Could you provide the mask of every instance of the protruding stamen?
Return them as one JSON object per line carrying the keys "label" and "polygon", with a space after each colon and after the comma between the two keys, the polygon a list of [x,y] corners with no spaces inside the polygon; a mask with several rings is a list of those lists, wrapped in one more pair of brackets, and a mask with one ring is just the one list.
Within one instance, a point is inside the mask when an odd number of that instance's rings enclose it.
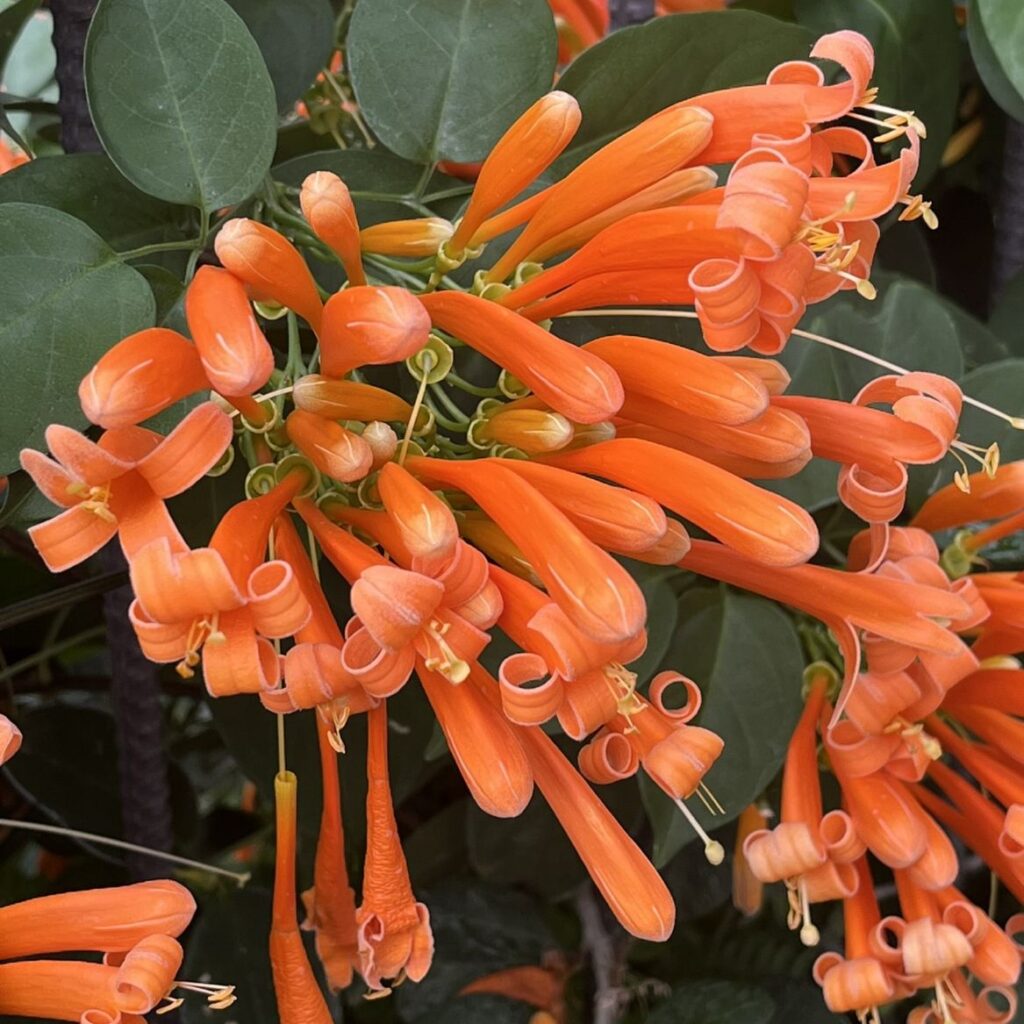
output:
{"label": "protruding stamen", "polygon": [[682,800],[678,798],[674,798],[675,803],[697,835],[703,841],[705,857],[711,865],[718,866],[723,862],[725,857],[725,850],[721,843],[711,838],[697,820],[693,814]]}
{"label": "protruding stamen", "polygon": [[900,202],[905,203],[905,209],[900,212],[898,219],[905,222],[921,218],[930,230],[936,230],[939,225],[937,215],[933,212],[931,201],[925,201],[922,195],[914,196],[908,194],[900,197]]}
{"label": "protruding stamen", "polygon": [[425,631],[438,647],[441,655],[426,659],[425,663],[428,669],[437,672],[454,684],[459,684],[467,678],[470,670],[467,662],[459,657],[443,637],[449,631],[449,624],[443,624],[436,620],[431,620]]}

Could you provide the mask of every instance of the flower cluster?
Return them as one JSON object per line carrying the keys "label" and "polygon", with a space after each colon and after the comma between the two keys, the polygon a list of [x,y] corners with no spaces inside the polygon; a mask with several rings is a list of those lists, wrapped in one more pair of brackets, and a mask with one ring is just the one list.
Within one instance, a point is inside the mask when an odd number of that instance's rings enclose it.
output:
{"label": "flower cluster", "polygon": [[[1015,584],[949,583],[923,533],[890,527],[903,508],[908,466],[938,462],[956,442],[961,395],[954,383],[929,373],[902,373],[873,380],[852,403],[791,395],[779,354],[807,305],[847,288],[871,298],[868,277],[881,215],[902,202],[904,217],[933,215],[909,190],[923,128],[912,115],[879,106],[868,87],[874,56],[865,38],[847,31],[821,38],[811,53],[846,71],[834,85],[809,61],[780,65],[763,85],[712,92],[665,109],[601,148],[549,187],[536,182],[571,142],[582,117],[574,97],[553,91],[514,122],[484,163],[460,221],[424,218],[361,227],[346,184],[324,171],[267,201],[266,217],[345,274],[345,286],[325,294],[291,239],[261,220],[227,219],[215,237],[216,265],[202,266],[189,283],[184,307],[191,337],[154,327],[121,340],[82,380],[81,409],[103,432],[95,442],[61,425],[46,432],[52,457],[26,450],[21,464],[63,512],[30,534],[54,572],[79,563],[117,535],[131,568],[133,625],[146,656],[203,678],[211,696],[254,695],[276,715],[317,710],[325,805],[306,917],[332,988],[344,988],[358,971],[372,995],[425,975],[433,953],[428,909],[414,895],[398,836],[389,784],[387,700],[416,678],[475,802],[490,815],[516,817],[537,788],[550,805],[616,917],[634,936],[663,941],[673,929],[675,904],[656,870],[590,787],[644,771],[690,818],[714,864],[724,856],[684,803],[695,794],[715,806],[702,780],[723,750],[722,738],[693,723],[701,693],[685,675],[665,670],[642,691],[630,666],[646,649],[644,593],[619,558],[686,569],[788,602],[830,625],[845,655],[845,687],[834,695],[816,675],[788,768],[782,826],[748,839],[748,861],[760,877],[788,879],[808,936],[810,902],[843,896],[862,911],[871,894],[863,848],[900,872],[908,928],[960,906],[932,823],[915,788],[924,773],[957,794],[933,759],[939,732],[929,724],[953,683],[977,671],[979,654],[958,638],[1003,602],[1006,622],[981,627],[991,652],[1012,642]],[[278,775],[278,860],[271,950],[279,1001],[307,1020],[329,1020],[300,941],[295,912],[295,776]],[[814,520],[803,508],[752,481],[793,476],[814,456],[840,464],[839,498],[869,525],[849,574],[808,564],[820,543]],[[713,355],[622,333],[574,346],[551,331],[551,319],[601,306],[691,306]],[[347,881],[335,760],[351,715],[368,715],[367,851],[359,900]],[[237,453],[249,466],[245,498],[226,513],[205,547],[189,548],[165,505],[207,473],[224,471]],[[812,768],[820,728],[850,809],[824,815]],[[1010,714],[966,702],[958,719],[995,751]],[[951,999],[965,960],[948,968],[901,966],[900,992],[930,983]],[[319,581],[321,554],[350,585],[351,618],[339,623]],[[869,139],[838,119],[866,122],[907,144],[890,163],[876,164]],[[895,851],[875,809],[897,808],[918,824],[913,842]],[[212,392],[165,436],[140,424],[188,397]],[[288,316],[288,362],[280,369],[262,321]],[[496,627],[519,648],[491,673],[481,661]],[[582,746],[578,771],[542,726],[554,720]],[[951,795],[950,821],[976,812]],[[709,165],[732,165],[722,187]],[[819,967],[828,994],[836,962]],[[907,699],[895,706],[893,675]],[[690,540],[687,523],[712,539]]]}

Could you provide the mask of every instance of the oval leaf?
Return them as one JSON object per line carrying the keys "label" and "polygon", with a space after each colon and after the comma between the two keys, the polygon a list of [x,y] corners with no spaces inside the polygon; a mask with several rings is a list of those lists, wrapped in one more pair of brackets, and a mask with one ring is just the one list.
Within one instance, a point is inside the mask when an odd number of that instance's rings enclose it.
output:
{"label": "oval leaf", "polygon": [[121,172],[142,190],[158,198],[211,210],[236,203],[250,196],[271,164],[275,143],[276,107],[274,88],[259,49],[240,17],[222,0],[100,0],[87,39],[85,76],[91,112],[103,145]]}
{"label": "oval leaf", "polygon": [[[974,0],[970,12],[972,16],[980,17],[983,25],[983,33],[991,47],[1003,73],[1019,97],[1024,96],[1024,9],[1017,0]],[[998,94],[994,94],[998,101],[1002,102]]]}
{"label": "oval leaf", "polygon": [[[721,588],[688,594],[680,603],[680,626],[663,664],[665,668],[681,667],[700,685],[704,698],[699,724],[723,737],[725,750],[704,780],[726,812],[713,818],[695,798],[687,804],[706,828],[717,828],[735,818],[767,786],[781,766],[790,737],[800,713],[803,660],[800,643],[790,616],[769,601]],[[661,866],[696,836],[672,802],[643,776],[641,790],[655,834],[654,861]]]}
{"label": "oval leaf", "polygon": [[556,38],[552,14],[544,0],[374,0],[356,5],[347,38],[346,61],[363,115],[384,144],[399,155],[423,164],[439,160],[470,161],[482,159],[514,119],[552,85],[556,55]]}
{"label": "oval leaf", "polygon": [[0,352],[7,382],[0,403],[0,473],[15,469],[21,447],[41,447],[45,427],[53,421],[81,427],[86,422],[77,403],[78,383],[101,354],[126,335],[154,324],[155,304],[147,281],[136,271],[120,262],[113,251],[89,227],[67,214],[40,206],[9,202],[0,216]]}
{"label": "oval leaf", "polygon": [[984,85],[995,100],[1004,111],[1015,120],[1024,121],[1024,95],[1014,84],[1007,75],[987,33],[983,18],[972,12],[967,21],[967,36],[973,60]]}

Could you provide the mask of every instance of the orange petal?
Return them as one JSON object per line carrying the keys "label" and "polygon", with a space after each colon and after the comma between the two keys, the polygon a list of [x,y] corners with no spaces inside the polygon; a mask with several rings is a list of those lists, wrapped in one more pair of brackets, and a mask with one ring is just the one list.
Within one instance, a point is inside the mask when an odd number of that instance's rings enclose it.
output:
{"label": "orange petal", "polygon": [[92,486],[103,486],[122,476],[132,468],[132,463],[113,454],[73,429],[54,423],[46,429],[47,444],[55,458],[73,477]]}
{"label": "orange petal", "polygon": [[167,664],[178,662],[185,658],[188,651],[190,634],[192,626],[189,620],[169,624],[153,622],[135,599],[129,607],[129,618],[143,653],[151,661]]}
{"label": "orange petal", "polygon": [[82,381],[78,392],[83,411],[89,420],[106,428],[136,424],[155,415],[191,393],[210,387],[197,349],[186,338],[170,329],[154,327],[124,338],[104,355]]}
{"label": "orange petal", "polygon": [[158,497],[167,498],[183,492],[193,485],[214,466],[231,443],[233,430],[231,418],[214,403],[208,402],[193,409],[153,451],[139,462],[137,469]]}
{"label": "orange petal", "polygon": [[334,380],[318,375],[307,375],[295,382],[293,397],[297,408],[331,419],[341,420],[348,419],[366,422],[375,420],[407,422],[412,413],[412,406],[398,396],[369,384],[348,380]]}
{"label": "orange petal", "polygon": [[341,482],[351,482],[363,479],[371,469],[373,458],[372,451],[362,437],[346,429],[334,420],[324,418],[313,413],[297,409],[290,414],[286,421],[286,428],[289,438],[304,455],[325,475]]}
{"label": "orange petal", "polygon": [[398,528],[404,548],[415,558],[423,560],[422,572],[431,572],[431,567],[439,567],[452,558],[458,538],[458,528],[449,506],[397,463],[388,463],[382,467],[377,480],[377,487],[386,512]]}
{"label": "orange petal", "polygon": [[361,261],[359,228],[356,212],[348,188],[339,177],[328,171],[316,171],[304,179],[300,193],[300,204],[304,215],[318,238],[334,251],[343,264],[350,285],[358,286],[367,283]]}
{"label": "orange petal", "polygon": [[221,615],[219,627],[223,640],[210,639],[203,645],[202,662],[204,682],[210,695],[214,697],[230,696],[241,693],[257,693],[275,688],[280,680],[280,658],[269,641],[256,635],[252,618],[245,608]]}
{"label": "orange petal", "polygon": [[180,944],[169,935],[155,934],[141,939],[133,948],[128,951],[118,969],[114,984],[116,1004],[122,1011],[139,1014],[148,1013],[159,1004],[174,985],[175,979],[183,961],[184,953]]}
{"label": "orange petal", "polygon": [[366,568],[352,587],[350,599],[353,610],[376,641],[387,650],[395,651],[408,645],[427,623],[440,604],[444,592],[443,585],[421,574],[385,565]]}
{"label": "orange petal", "polygon": [[30,527],[27,532],[35,547],[51,572],[60,572],[80,563],[102,548],[117,532],[117,521],[109,521],[80,506],[68,509],[50,520]]}
{"label": "orange petal", "polygon": [[21,466],[30,476],[35,484],[48,500],[64,508],[72,507],[80,501],[80,497],[71,491],[76,482],[64,468],[51,458],[35,450],[26,448],[21,450],[19,458]]}
{"label": "orange petal", "polygon": [[554,716],[563,700],[562,684],[558,677],[550,675],[543,659],[536,655],[527,653],[519,653],[507,657],[501,664],[498,675],[503,710],[509,720],[520,725],[540,725]]}
{"label": "orange petal", "polygon": [[311,615],[311,609],[290,566],[284,561],[276,560],[261,564],[250,576],[247,589],[248,605],[252,613],[257,631],[265,636],[277,638],[292,636],[307,624]]}
{"label": "orange petal", "polygon": [[0,765],[11,759],[21,747],[22,735],[19,729],[6,716],[0,715]]}
{"label": "orange petal", "polygon": [[365,228],[360,233],[359,240],[362,252],[402,258],[421,259],[436,255],[440,245],[451,237],[453,230],[452,223],[440,217],[423,217],[381,223]]}

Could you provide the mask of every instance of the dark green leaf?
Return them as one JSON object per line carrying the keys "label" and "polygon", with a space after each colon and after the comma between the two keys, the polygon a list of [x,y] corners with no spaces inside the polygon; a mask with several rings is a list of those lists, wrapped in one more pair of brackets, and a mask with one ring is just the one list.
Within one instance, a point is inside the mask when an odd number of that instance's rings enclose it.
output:
{"label": "dark green leaf", "polygon": [[97,234],[75,218],[45,207],[9,202],[0,216],[0,346],[7,382],[0,404],[0,473],[16,468],[18,451],[24,446],[41,447],[45,426],[54,421],[79,426],[85,423],[77,402],[78,383],[98,357],[124,336],[153,324],[154,300],[144,277],[122,263]]}
{"label": "dark green leaf", "polygon": [[473,993],[455,998],[440,1008],[429,1017],[430,1024],[479,1024],[483,1021],[493,1024],[529,1024],[536,1011],[534,1007],[522,1001],[503,996],[477,993]]}
{"label": "dark green leaf", "polygon": [[967,36],[973,60],[983,83],[993,98],[1006,113],[1015,120],[1024,121],[1024,97],[1020,88],[1014,85],[1004,70],[999,57],[989,38],[984,21],[974,1],[969,10],[967,22]]}
{"label": "dark green leaf", "polygon": [[556,56],[556,41],[553,16],[543,0],[375,0],[357,5],[350,24],[346,52],[348,67],[361,110],[371,128],[390,149],[408,159],[427,164],[442,159],[461,161],[481,160],[515,118],[552,85]]}
{"label": "dark green leaf", "polygon": [[928,138],[922,144],[921,167],[917,181],[918,188],[932,176],[937,169],[946,143],[954,127],[959,89],[959,36],[952,5],[931,0],[796,0],[795,7],[800,22],[821,33],[850,29],[859,31],[871,41],[875,51],[875,72],[873,84],[880,88],[878,103],[895,108],[915,111],[927,126]]}
{"label": "dark green leaf", "polygon": [[[195,928],[189,936],[183,977],[236,986],[237,1001],[226,1018],[252,1024],[278,1024],[278,1014],[270,970],[268,944],[271,916],[271,893],[264,889],[250,887],[245,889],[227,892],[203,902]],[[186,1000],[180,1014],[185,1024],[211,1024],[223,1016],[210,1009],[201,996],[186,994]]]}
{"label": "dark green leaf", "polygon": [[560,79],[559,88],[578,97],[583,113],[583,124],[572,144],[570,160],[576,160],[667,106],[708,91],[761,82],[779,62],[807,57],[813,38],[807,30],[752,11],[725,11],[658,18],[647,25],[616,32],[581,55]]}
{"label": "dark green leaf", "polygon": [[679,571],[672,567],[643,565],[633,568],[633,575],[641,586],[647,606],[647,623],[648,643],[643,655],[628,667],[636,674],[640,686],[644,687],[658,670],[671,643],[678,621],[678,605],[675,593],[669,581]]}
{"label": "dark green leaf", "polygon": [[[1013,416],[1024,417],[1024,359],[1010,359],[984,365],[968,373],[962,382],[964,393]],[[986,447],[994,442],[999,444],[1002,463],[1024,458],[1024,431],[1016,429],[1004,421],[966,404],[961,415],[960,434],[964,441]],[[947,483],[951,478],[952,462],[948,460],[940,466],[939,479]]]}
{"label": "dark green leaf", "polygon": [[[176,274],[163,267],[150,264],[141,264],[136,267],[150,284],[156,305],[156,323],[184,334],[188,335],[187,324],[184,314],[184,302],[185,286]],[[178,423],[181,417],[177,416],[171,423]],[[198,395],[199,400],[205,400],[206,395]]]}
{"label": "dark green leaf", "polygon": [[311,85],[319,72],[329,61],[334,42],[334,15],[328,0],[290,0],[289,4],[276,0],[228,0],[232,8],[240,15],[259,47],[273,82],[279,111],[287,112]]}
{"label": "dark green leaf", "polygon": [[731,981],[696,981],[676,987],[667,1001],[658,1006],[648,1019],[649,1024],[736,1024],[741,1021],[745,1024],[768,1024],[774,1013],[774,1000],[762,989]]}
{"label": "dark green leaf", "polygon": [[989,328],[1006,343],[1009,355],[1024,355],[1024,272],[1019,272],[1004,286],[989,320]]}
{"label": "dark green leaf", "polygon": [[[1015,0],[974,0],[969,14],[980,18],[984,35],[989,42],[1003,74],[1016,93],[1018,102],[1024,94],[1024,8]],[[995,93],[997,101],[1001,101],[1001,97]]]}
{"label": "dark green leaf", "polygon": [[196,228],[188,223],[194,216],[190,210],[154,199],[134,187],[104,154],[68,154],[34,160],[0,177],[0,202],[29,202],[60,210],[81,220],[115,249],[126,250],[146,244],[194,236]]}
{"label": "dark green leaf", "polygon": [[[680,601],[680,624],[663,665],[682,669],[700,685],[704,698],[699,724],[719,734],[725,742],[725,750],[706,777],[707,786],[725,808],[725,816],[711,817],[696,798],[689,801],[690,808],[706,828],[716,828],[736,817],[769,784],[781,765],[788,742],[800,712],[803,659],[799,641],[791,619],[772,602],[720,588],[688,594]],[[654,863],[662,865],[695,836],[675,805],[646,780],[640,789],[655,832]]]}
{"label": "dark green leaf", "polygon": [[122,173],[146,193],[171,202],[184,203],[211,211],[240,201],[252,194],[271,164],[276,135],[276,105],[273,86],[258,47],[241,19],[224,0],[101,0],[92,19],[86,47],[86,81],[91,112],[105,149]]}
{"label": "dark green leaf", "polygon": [[4,68],[8,55],[22,28],[26,22],[40,5],[41,0],[18,0],[0,12],[0,72]]}

